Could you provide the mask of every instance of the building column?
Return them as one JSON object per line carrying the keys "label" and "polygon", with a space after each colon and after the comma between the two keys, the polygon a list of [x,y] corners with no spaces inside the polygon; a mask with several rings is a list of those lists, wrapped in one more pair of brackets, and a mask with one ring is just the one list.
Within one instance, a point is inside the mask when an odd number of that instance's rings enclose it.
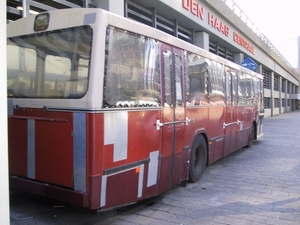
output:
{"label": "building column", "polygon": [[87,0],[83,0],[83,8],[89,8],[89,1]]}
{"label": "building column", "polygon": [[25,17],[29,16],[30,14],[29,9],[30,11],[30,0],[22,0],[22,8],[23,8],[22,12],[22,16]]}
{"label": "building column", "polygon": [[285,87],[285,112],[287,112],[287,110],[288,104],[287,106],[288,100],[287,101],[288,91],[288,80],[285,80],[285,85],[284,83]]}
{"label": "building column", "polygon": [[196,32],[195,35],[195,45],[205,50],[209,51],[209,34],[205,32]]}
{"label": "building column", "polygon": [[295,110],[299,110],[299,105],[300,107],[299,102],[299,86],[295,85],[295,95],[297,96],[295,100]]}
{"label": "building column", "polygon": [[234,61],[236,64],[241,65],[244,60],[244,54],[242,53],[234,53]]}
{"label": "building column", "polygon": [[270,76],[270,83],[271,99],[270,105],[271,109],[271,114],[272,118],[274,115],[274,73],[275,72],[271,71]]}
{"label": "building column", "polygon": [[292,85],[291,88],[291,93],[290,97],[291,101],[290,99],[291,103],[291,110],[294,111],[295,109],[295,99],[294,101],[293,97],[295,93],[295,85],[294,84],[290,84]]}
{"label": "building column", "polygon": [[95,0],[95,1],[97,4],[98,8],[101,8],[108,11],[116,14],[120,16],[124,17],[125,1],[126,0]]}
{"label": "building column", "polygon": [[293,111],[292,110],[292,104],[291,99],[292,93],[291,95],[292,91],[292,83],[290,82],[288,82],[288,87],[289,85],[288,89],[289,87],[289,94],[288,92],[289,96],[288,100],[289,98],[289,104],[290,102],[289,106],[290,110],[289,112]]}
{"label": "building column", "polygon": [[292,83],[291,86],[292,84],[291,95],[291,108],[292,106],[291,110],[294,111],[295,109],[295,99],[294,101],[293,97],[295,93],[295,84]]}
{"label": "building column", "polygon": [[282,114],[282,84],[283,86],[282,81],[282,77],[279,77],[278,83],[279,81],[278,85],[279,97],[279,114]]}
{"label": "building column", "polygon": [[262,65],[261,64],[257,66],[256,71],[258,73],[262,75]]}
{"label": "building column", "polygon": [[[263,68],[261,64],[259,64],[256,69],[256,72],[262,75],[263,71],[263,69],[261,68]],[[263,96],[261,108],[262,106],[264,110],[265,107],[264,104],[265,101],[264,100],[265,97],[264,96],[265,91],[263,85],[262,88],[263,89],[262,92]]]}

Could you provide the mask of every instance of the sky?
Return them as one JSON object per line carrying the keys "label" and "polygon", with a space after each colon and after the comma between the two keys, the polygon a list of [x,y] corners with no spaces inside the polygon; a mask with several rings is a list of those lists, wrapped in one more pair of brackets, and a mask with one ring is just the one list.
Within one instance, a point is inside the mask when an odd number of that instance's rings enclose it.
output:
{"label": "sky", "polygon": [[272,0],[233,0],[239,7],[255,25],[260,31],[275,47],[293,67],[298,67],[298,36],[300,36],[300,26],[298,26],[298,22],[300,19],[300,0],[278,0],[280,1]]}

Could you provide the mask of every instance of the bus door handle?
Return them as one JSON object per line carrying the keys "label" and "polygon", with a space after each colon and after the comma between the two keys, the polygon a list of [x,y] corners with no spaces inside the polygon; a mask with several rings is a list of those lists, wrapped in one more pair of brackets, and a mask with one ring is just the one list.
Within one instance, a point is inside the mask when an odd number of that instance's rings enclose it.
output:
{"label": "bus door handle", "polygon": [[187,126],[189,123],[193,123],[196,121],[193,119],[189,119],[187,116],[185,120],[178,121],[174,121],[170,122],[161,123],[160,120],[157,120],[156,123],[156,129],[159,130],[161,129],[159,128],[165,125],[176,124],[185,123]]}
{"label": "bus door handle", "polygon": [[235,121],[237,122],[228,123],[227,125],[224,121],[223,125],[223,129],[224,129],[228,126],[234,125],[237,124],[235,125],[240,125],[240,129],[242,129],[243,125],[244,122],[239,120]]}

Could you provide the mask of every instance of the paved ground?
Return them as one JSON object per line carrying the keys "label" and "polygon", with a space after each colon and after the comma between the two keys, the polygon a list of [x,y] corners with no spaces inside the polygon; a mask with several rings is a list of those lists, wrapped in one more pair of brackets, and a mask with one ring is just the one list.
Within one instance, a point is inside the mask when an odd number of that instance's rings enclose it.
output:
{"label": "paved ground", "polygon": [[162,195],[142,203],[120,209],[102,213],[98,216],[93,212],[77,208],[14,192],[10,194],[11,204],[11,225],[43,224],[102,225],[130,225],[137,224],[154,225],[189,224],[193,225],[220,224],[242,224],[253,225],[264,224],[273,225],[300,224],[300,111],[297,111],[266,119],[264,123],[264,137],[258,141],[249,149],[245,148],[219,161],[206,169],[204,176],[198,183],[190,183],[185,187],[176,187]]}

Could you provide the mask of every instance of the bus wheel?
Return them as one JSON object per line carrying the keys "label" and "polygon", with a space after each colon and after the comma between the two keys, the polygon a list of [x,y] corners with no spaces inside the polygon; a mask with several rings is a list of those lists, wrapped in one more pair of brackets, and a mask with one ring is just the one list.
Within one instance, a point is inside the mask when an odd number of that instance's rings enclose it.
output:
{"label": "bus wheel", "polygon": [[252,146],[254,137],[255,137],[255,131],[254,124],[253,124],[250,131],[248,139],[248,143],[246,147],[249,148]]}
{"label": "bus wheel", "polygon": [[192,182],[196,182],[201,179],[202,176],[207,163],[207,147],[206,142],[203,136],[201,135],[196,138],[192,146],[190,160],[189,176],[189,180]]}

